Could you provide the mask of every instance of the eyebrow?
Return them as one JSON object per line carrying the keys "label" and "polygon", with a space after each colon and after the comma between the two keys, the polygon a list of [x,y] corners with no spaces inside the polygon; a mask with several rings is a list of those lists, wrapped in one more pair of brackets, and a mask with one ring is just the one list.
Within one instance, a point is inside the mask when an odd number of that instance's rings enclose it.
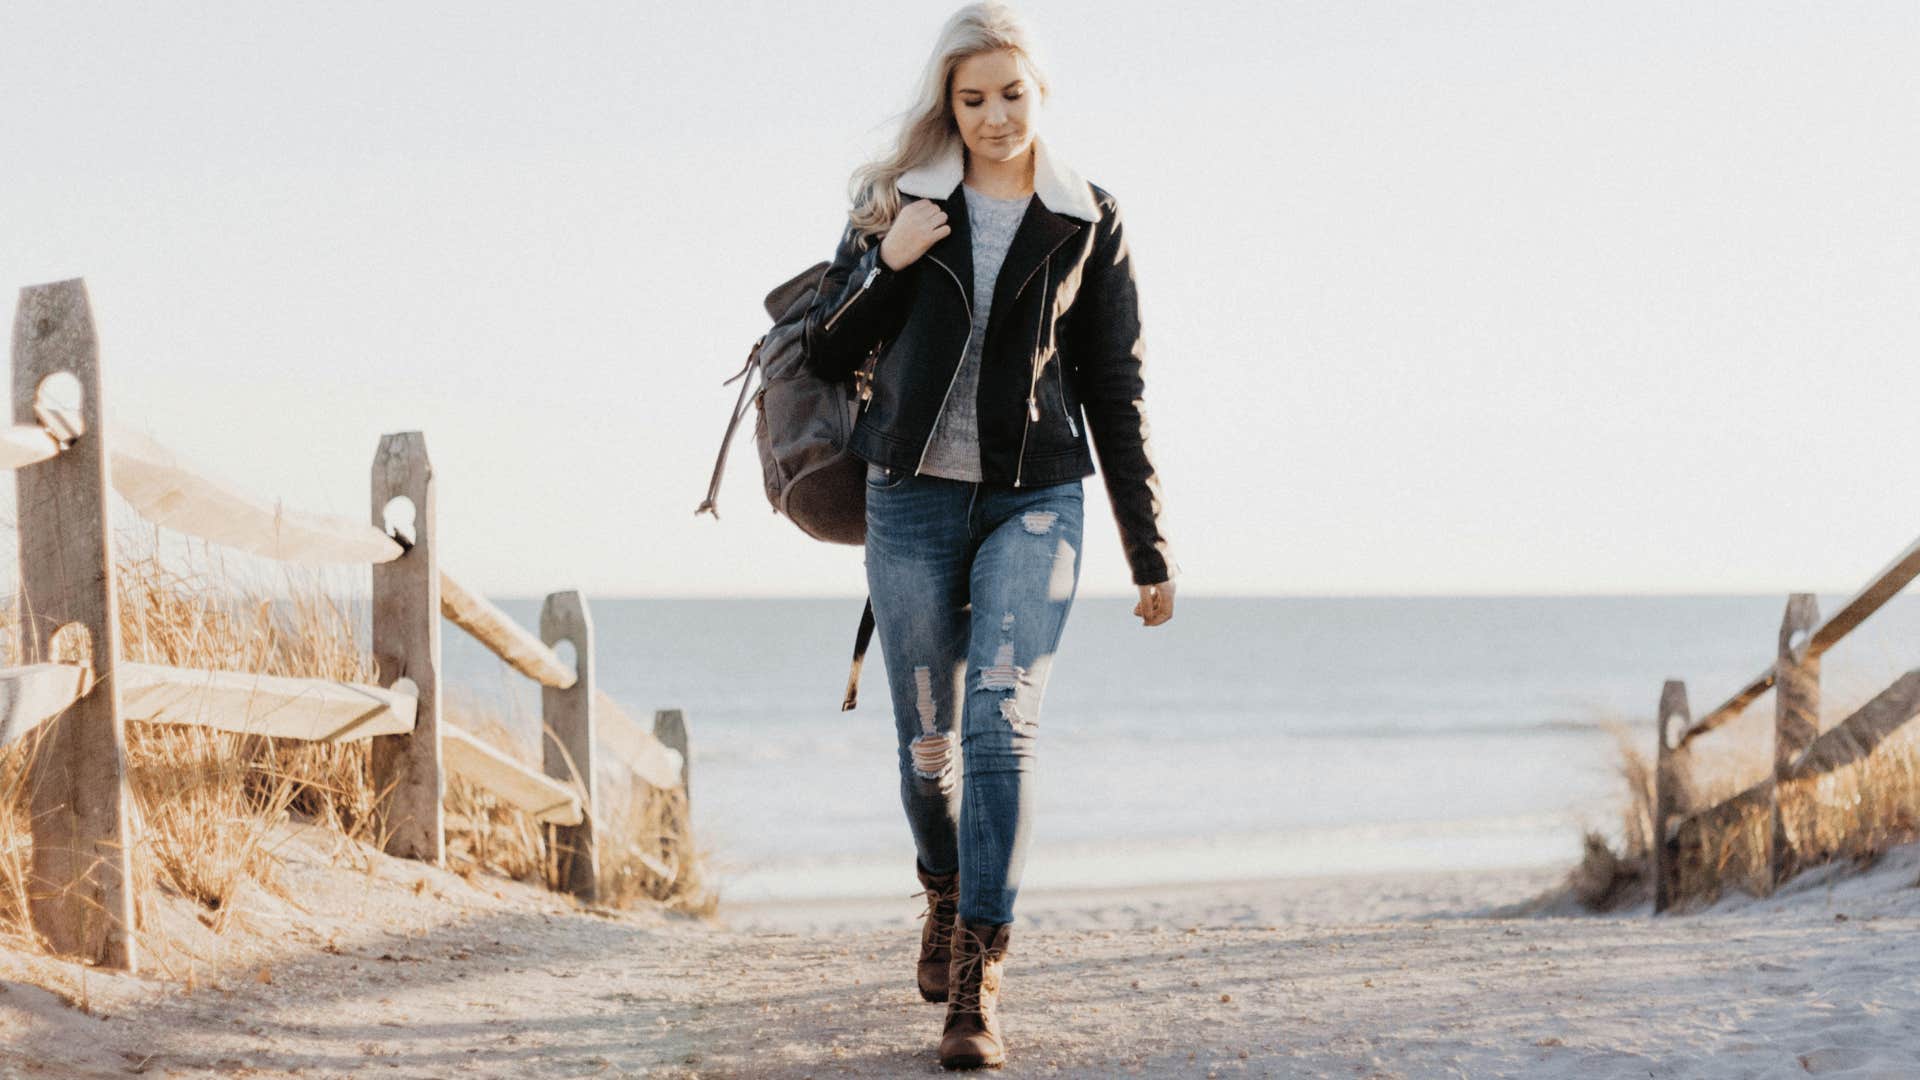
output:
{"label": "eyebrow", "polygon": [[[971,87],[957,87],[955,93],[971,93],[984,94],[984,91]],[[1006,84],[1001,88],[1003,91],[1025,83],[1024,77],[1013,80]]]}

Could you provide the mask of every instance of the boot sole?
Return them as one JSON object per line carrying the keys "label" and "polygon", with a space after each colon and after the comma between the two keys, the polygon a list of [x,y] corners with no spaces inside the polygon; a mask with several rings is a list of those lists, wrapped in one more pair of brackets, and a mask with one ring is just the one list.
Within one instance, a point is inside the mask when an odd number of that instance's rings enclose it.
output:
{"label": "boot sole", "polygon": [[951,1070],[964,1070],[984,1068],[1000,1068],[1004,1063],[1004,1054],[993,1057],[977,1055],[966,1055],[949,1059],[943,1058],[940,1062],[942,1067]]}

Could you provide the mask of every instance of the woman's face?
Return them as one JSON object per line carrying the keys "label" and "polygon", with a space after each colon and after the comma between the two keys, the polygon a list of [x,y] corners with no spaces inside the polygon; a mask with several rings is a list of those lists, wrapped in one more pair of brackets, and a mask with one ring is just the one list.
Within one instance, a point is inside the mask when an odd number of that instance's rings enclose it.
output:
{"label": "woman's face", "polygon": [[1032,107],[1038,92],[1017,54],[1005,49],[968,56],[954,70],[950,100],[957,127],[969,152],[978,160],[1011,161],[1026,153],[1032,145],[1038,110]]}

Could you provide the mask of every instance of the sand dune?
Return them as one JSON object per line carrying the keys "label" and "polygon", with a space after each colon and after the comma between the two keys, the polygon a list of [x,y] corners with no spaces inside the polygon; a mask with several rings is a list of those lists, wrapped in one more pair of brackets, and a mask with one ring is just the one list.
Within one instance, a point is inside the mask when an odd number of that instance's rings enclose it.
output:
{"label": "sand dune", "polygon": [[[1543,872],[1278,882],[1023,897],[1004,996],[1011,1076],[1670,1077],[1914,1077],[1920,1063],[1920,850],[1902,849],[1871,872],[1841,879],[1807,874],[1774,900],[1727,902],[1711,912],[1654,920],[1643,909],[1609,916],[1492,913],[1552,883]],[[379,858],[370,873],[343,872],[290,843],[288,877],[310,915],[262,897],[185,994],[179,982],[105,975],[5,955],[0,971],[0,1075],[49,1076],[732,1077],[931,1076],[942,1007],[919,1002],[911,984],[917,908],[907,881],[897,902],[727,909],[720,925],[652,914],[614,917],[578,912],[536,889],[477,881]],[[86,1001],[86,1013],[28,982]]]}

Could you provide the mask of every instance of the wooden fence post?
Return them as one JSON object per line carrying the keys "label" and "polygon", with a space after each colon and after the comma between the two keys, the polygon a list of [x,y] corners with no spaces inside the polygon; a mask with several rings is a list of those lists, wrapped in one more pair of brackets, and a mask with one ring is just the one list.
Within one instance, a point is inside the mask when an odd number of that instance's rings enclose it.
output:
{"label": "wooden fence post", "polygon": [[34,406],[43,380],[64,371],[79,381],[82,434],[63,454],[15,471],[23,649],[27,661],[50,660],[54,633],[72,623],[85,629],[93,672],[93,687],[49,724],[32,763],[30,908],[33,924],[54,950],[108,967],[135,970],[138,958],[131,868],[125,733],[115,669],[120,650],[114,552],[108,517],[109,464],[97,337],[83,280],[76,279],[21,289],[12,337],[14,424],[35,424]]}
{"label": "wooden fence post", "polygon": [[544,600],[538,624],[541,640],[550,647],[564,640],[572,643],[575,659],[576,682],[566,689],[542,686],[543,762],[546,774],[570,785],[578,783],[584,801],[582,821],[576,826],[550,825],[551,850],[557,852],[561,889],[589,902],[597,898],[599,860],[595,839],[595,817],[600,811],[596,755],[594,653],[592,621],[584,598],[576,590],[551,593]]}
{"label": "wooden fence post", "polygon": [[1767,891],[1771,891],[1787,879],[1794,865],[1792,840],[1786,829],[1780,803],[1780,789],[1790,768],[1818,736],[1820,659],[1809,650],[1812,635],[1819,622],[1818,604],[1814,593],[1791,593],[1779,632],[1775,682],[1776,718],[1774,737],[1773,782],[1769,785],[1770,831]]}
{"label": "wooden fence post", "polygon": [[400,678],[411,679],[419,693],[414,728],[410,733],[373,738],[371,754],[375,791],[391,790],[383,804],[386,852],[439,865],[444,863],[443,773],[439,699],[441,655],[440,577],[435,549],[436,516],[433,477],[423,435],[414,431],[383,436],[372,465],[372,515],[375,526],[385,529],[387,504],[402,496],[413,504],[412,539],[407,551],[397,559],[372,565],[372,647],[380,685],[389,687]]}
{"label": "wooden fence post", "polygon": [[1668,680],[1663,686],[1657,716],[1657,750],[1650,844],[1654,882],[1653,912],[1658,914],[1667,910],[1677,897],[1678,873],[1678,852],[1668,839],[1670,821],[1678,813],[1684,812],[1682,801],[1689,754],[1676,743],[1691,725],[1690,710],[1684,681]]}
{"label": "wooden fence post", "polygon": [[680,781],[690,812],[691,804],[690,781],[690,757],[687,731],[683,711],[679,709],[661,709],[655,711],[654,724],[654,735],[660,743],[678,752],[681,756]]}

